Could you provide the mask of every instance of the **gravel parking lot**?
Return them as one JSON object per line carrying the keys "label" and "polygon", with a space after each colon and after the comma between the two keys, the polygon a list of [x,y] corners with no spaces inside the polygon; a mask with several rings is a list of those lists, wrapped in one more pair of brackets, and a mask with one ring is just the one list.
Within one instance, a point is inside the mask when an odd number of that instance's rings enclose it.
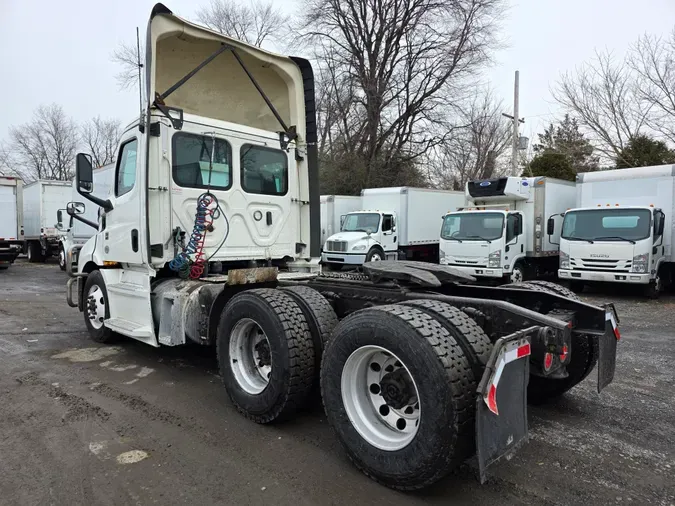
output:
{"label": "gravel parking lot", "polygon": [[35,265],[20,261],[0,276],[0,505],[177,504],[456,504],[675,504],[675,350],[675,296],[650,301],[611,289],[585,294],[587,300],[616,302],[622,331],[615,381],[600,396],[596,393],[594,375],[554,404],[530,409],[531,440],[513,459],[497,464],[487,485],[478,485],[472,461],[433,488],[419,493],[403,494],[383,488],[359,473],[348,461],[317,406],[287,424],[263,427],[253,424],[236,413],[220,384],[213,351],[196,347],[156,349],[125,339],[113,346],[99,346],[88,339],[81,313],[65,304],[65,275],[55,264]]}

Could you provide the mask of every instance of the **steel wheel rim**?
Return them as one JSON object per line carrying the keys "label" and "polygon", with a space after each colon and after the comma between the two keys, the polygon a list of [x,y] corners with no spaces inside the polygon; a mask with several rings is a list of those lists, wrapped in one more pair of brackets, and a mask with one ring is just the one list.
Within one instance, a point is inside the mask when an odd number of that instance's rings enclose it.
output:
{"label": "steel wheel rim", "polygon": [[59,260],[60,266],[65,267],[66,262],[65,257],[65,252],[61,249],[59,253]]}
{"label": "steel wheel rim", "polygon": [[[341,389],[343,404],[352,425],[365,441],[375,447],[385,451],[395,451],[403,449],[411,443],[417,434],[421,420],[421,403],[417,386],[409,370],[399,358],[388,350],[379,346],[368,345],[359,348],[350,355],[344,364],[341,377]],[[393,374],[398,374],[407,385],[407,393],[402,397],[407,399],[402,406],[398,405],[394,406],[392,402],[385,399],[382,385],[391,393],[391,384],[384,378]]]}
{"label": "steel wheel rim", "polygon": [[523,276],[521,270],[518,268],[514,268],[514,269],[511,276],[511,282],[515,283],[519,283],[523,281]]}
{"label": "steel wheel rim", "polygon": [[230,333],[229,350],[231,369],[236,381],[243,390],[252,395],[260,394],[268,385],[272,370],[272,361],[269,341],[265,333],[257,322],[249,318],[243,318],[235,324]]}
{"label": "steel wheel rim", "polygon": [[29,246],[27,250],[27,258],[29,262],[32,261],[33,257],[33,247],[31,246]]}
{"label": "steel wheel rim", "polygon": [[103,327],[103,323],[105,318],[105,311],[106,307],[104,294],[101,288],[97,284],[90,287],[87,296],[87,315],[93,328],[97,330]]}
{"label": "steel wheel rim", "polygon": [[376,253],[373,253],[370,260],[371,262],[376,261],[381,261],[382,259],[379,253],[375,252]]}

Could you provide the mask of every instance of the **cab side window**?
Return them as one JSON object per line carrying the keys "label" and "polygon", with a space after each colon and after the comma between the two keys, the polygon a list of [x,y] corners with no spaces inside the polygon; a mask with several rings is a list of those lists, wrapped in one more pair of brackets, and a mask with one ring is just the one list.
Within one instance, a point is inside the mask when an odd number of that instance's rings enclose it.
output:
{"label": "cab side window", "polygon": [[136,138],[122,145],[119,157],[118,156],[116,178],[115,195],[119,197],[127,193],[133,189],[136,180],[137,160],[137,152],[138,142]]}

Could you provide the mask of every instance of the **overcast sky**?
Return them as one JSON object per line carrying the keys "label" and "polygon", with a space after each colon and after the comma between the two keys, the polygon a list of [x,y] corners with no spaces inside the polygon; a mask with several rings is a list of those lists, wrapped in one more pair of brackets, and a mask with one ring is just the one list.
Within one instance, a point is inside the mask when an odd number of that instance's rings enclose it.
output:
{"label": "overcast sky", "polygon": [[[139,26],[143,35],[154,0],[60,0],[56,1],[0,0],[0,98],[0,140],[8,140],[10,126],[28,121],[34,109],[40,104],[59,103],[78,123],[97,115],[119,118],[125,123],[138,113],[137,91],[119,91],[114,76],[117,68],[110,61],[110,53],[120,41],[135,41],[135,27]],[[503,36],[509,46],[496,55],[497,63],[486,75],[510,111],[512,107],[514,70],[520,70],[520,115],[527,120],[521,133],[531,137],[554,117],[557,110],[548,90],[559,74],[592,57],[595,49],[609,48],[620,57],[641,33],[668,34],[675,24],[675,0],[509,0],[510,9],[503,25]],[[180,16],[191,18],[198,7],[208,1],[166,0],[165,4]],[[299,3],[283,2],[284,9],[293,14],[292,8]]]}

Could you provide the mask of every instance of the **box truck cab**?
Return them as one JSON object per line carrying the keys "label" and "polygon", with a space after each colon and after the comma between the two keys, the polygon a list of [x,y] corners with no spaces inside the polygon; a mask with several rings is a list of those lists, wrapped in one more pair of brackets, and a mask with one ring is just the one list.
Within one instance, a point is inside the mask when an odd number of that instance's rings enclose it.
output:
{"label": "box truck cab", "polygon": [[327,238],[339,232],[341,228],[347,213],[361,209],[361,196],[331,195],[321,195],[320,200],[321,230],[321,245],[325,244]]}
{"label": "box truck cab", "polygon": [[656,297],[672,280],[672,217],[674,209],[673,199],[675,178],[675,165],[623,169],[581,174],[577,176],[578,207],[565,213],[560,240],[560,254],[559,277],[570,282],[573,289],[581,291],[586,284],[597,282],[622,283],[642,285],[649,296]]}
{"label": "box truck cab", "polygon": [[[440,261],[475,277],[496,281],[519,282],[548,275],[554,276],[558,262],[557,235],[546,236],[547,218],[559,213],[574,205],[575,199],[574,183],[543,177],[505,177],[497,179],[467,182],[466,197],[473,207],[446,214],[443,219],[440,243]],[[556,232],[560,235],[560,223]]]}
{"label": "box truck cab", "polygon": [[364,262],[401,259],[425,261],[438,263],[438,238],[439,220],[447,211],[464,205],[464,192],[404,187],[364,189],[361,196],[362,210],[349,213],[344,218],[340,232],[329,237],[324,244],[322,254],[322,264],[329,269],[339,269],[345,266],[361,266]]}

